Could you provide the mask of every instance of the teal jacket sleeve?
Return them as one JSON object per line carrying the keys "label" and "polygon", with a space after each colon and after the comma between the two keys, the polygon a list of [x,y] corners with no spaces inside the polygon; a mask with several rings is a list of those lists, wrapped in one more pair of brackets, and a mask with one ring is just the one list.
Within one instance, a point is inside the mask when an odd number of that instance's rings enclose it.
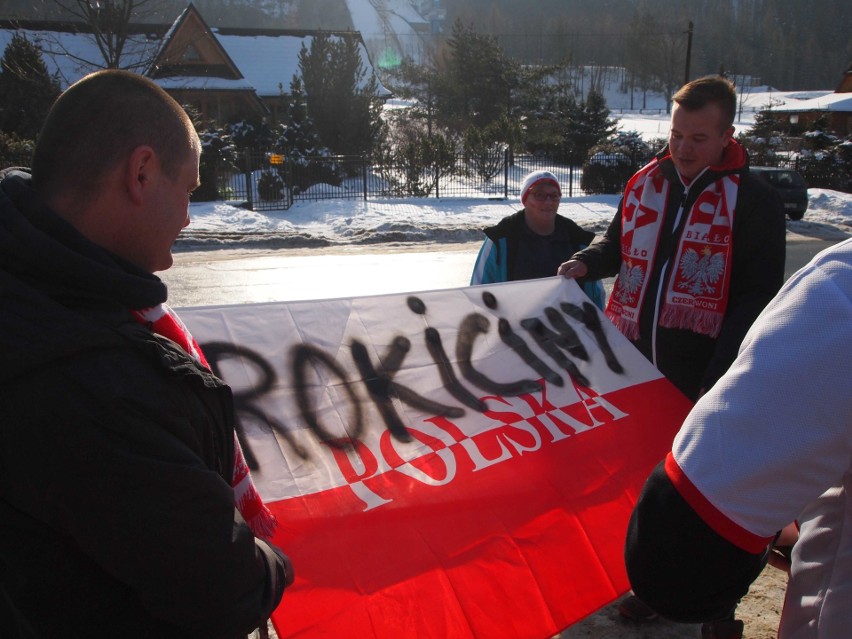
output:
{"label": "teal jacket sleeve", "polygon": [[496,283],[507,281],[507,266],[505,260],[501,259],[501,253],[505,255],[505,246],[503,252],[490,238],[486,238],[481,247],[476,260],[470,282],[471,285]]}

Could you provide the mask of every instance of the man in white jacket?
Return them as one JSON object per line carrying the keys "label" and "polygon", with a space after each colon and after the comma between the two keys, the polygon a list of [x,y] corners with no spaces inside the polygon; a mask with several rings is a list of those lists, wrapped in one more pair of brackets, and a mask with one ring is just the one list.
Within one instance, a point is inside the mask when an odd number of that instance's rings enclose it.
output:
{"label": "man in white jacket", "polygon": [[649,477],[630,522],[626,547],[627,568],[634,592],[661,615],[678,621],[691,622],[723,617],[736,605],[767,562],[784,564],[778,552],[791,544],[790,578],[779,631],[780,639],[849,637],[852,620],[852,377],[848,360],[852,349],[852,239],[822,252],[789,280],[752,326],[732,367],[696,405],[675,440],[671,452]]}

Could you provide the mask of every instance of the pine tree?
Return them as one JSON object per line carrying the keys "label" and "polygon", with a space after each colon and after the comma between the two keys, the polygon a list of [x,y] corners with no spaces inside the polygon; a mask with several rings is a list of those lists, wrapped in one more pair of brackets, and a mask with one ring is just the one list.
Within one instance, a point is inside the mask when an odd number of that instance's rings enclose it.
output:
{"label": "pine tree", "polygon": [[739,137],[739,141],[745,146],[748,151],[751,165],[755,166],[764,165],[773,165],[776,161],[776,157],[783,145],[786,132],[782,131],[778,121],[770,108],[762,110],[755,114],[755,121],[753,126],[743,135]]}
{"label": "pine tree", "polygon": [[291,82],[289,99],[278,126],[278,136],[274,145],[276,151],[285,156],[289,183],[294,194],[298,193],[317,183],[340,184],[343,176],[342,169],[335,163],[330,163],[322,160],[333,155],[332,151],[322,143],[318,129],[307,111],[307,98],[299,76],[294,76]]}
{"label": "pine tree", "polygon": [[552,95],[543,100],[536,110],[530,110],[523,119],[526,150],[533,153],[542,152],[555,156],[561,155],[562,142],[571,125],[571,117],[577,108],[576,101],[571,93],[560,95]]}
{"label": "pine tree", "polygon": [[307,112],[315,124],[323,144],[339,155],[357,155],[371,152],[379,128],[380,100],[377,95],[377,82],[374,77],[365,81],[366,72],[361,56],[360,46],[354,37],[333,36],[321,33],[313,38],[310,49],[303,45],[299,55],[299,66],[306,96]]}
{"label": "pine tree", "polygon": [[567,160],[573,162],[582,162],[593,147],[603,142],[615,132],[616,124],[609,116],[610,111],[606,106],[605,98],[598,91],[590,90],[586,101],[575,105],[565,116],[563,122],[563,152]]}
{"label": "pine tree", "polygon": [[427,133],[469,138],[467,147],[476,146],[469,141],[480,137],[490,144],[499,143],[508,144],[511,152],[523,142],[529,148],[541,149],[558,141],[553,104],[564,87],[556,79],[565,65],[523,67],[505,54],[495,37],[481,34],[457,20],[445,47],[427,65],[419,66],[406,59],[395,75],[395,93],[403,97],[416,99],[416,104],[406,111],[411,121],[425,121]]}
{"label": "pine tree", "polygon": [[778,135],[780,130],[778,121],[771,108],[767,108],[760,111],[755,114],[754,123],[748,132],[750,137],[756,137],[769,138]]}
{"label": "pine tree", "polygon": [[505,55],[494,36],[478,34],[472,26],[457,21],[447,42],[448,56],[442,65],[438,65],[434,70],[431,85],[435,89],[436,105],[440,117],[455,131],[461,133],[471,126],[482,128],[508,114],[511,107],[511,92],[520,85],[519,66]]}
{"label": "pine tree", "polygon": [[289,161],[305,165],[310,158],[332,155],[329,149],[322,144],[315,123],[308,115],[306,107],[306,98],[300,77],[296,76],[291,81],[289,100],[281,119],[280,134],[276,142],[276,148],[287,155]]}
{"label": "pine tree", "polygon": [[60,92],[59,84],[56,78],[51,77],[43,60],[40,49],[23,35],[15,34],[5,49],[0,65],[0,130],[28,139],[34,139],[40,130],[51,106]]}
{"label": "pine tree", "polygon": [[607,106],[604,96],[598,90],[591,90],[583,107],[583,119],[587,128],[587,137],[583,140],[586,145],[586,150],[606,139],[614,133],[616,129],[616,122],[610,118],[610,111]]}

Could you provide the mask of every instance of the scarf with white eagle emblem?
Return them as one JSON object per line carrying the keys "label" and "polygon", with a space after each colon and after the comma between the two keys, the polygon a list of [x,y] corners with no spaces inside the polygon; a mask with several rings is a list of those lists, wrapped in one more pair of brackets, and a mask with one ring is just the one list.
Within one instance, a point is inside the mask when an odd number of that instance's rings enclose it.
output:
{"label": "scarf with white eagle emblem", "polygon": [[[678,210],[678,216],[687,216],[669,272],[674,271],[667,279],[658,324],[663,327],[684,329],[718,338],[727,305],[731,265],[732,228],[740,178],[739,174],[729,174],[718,178],[705,187],[688,210]],[[605,313],[626,337],[635,341],[639,336],[639,313],[648,290],[648,274],[654,262],[671,187],[670,183],[663,175],[659,160],[655,158],[632,177],[625,189],[622,208],[621,268]]]}

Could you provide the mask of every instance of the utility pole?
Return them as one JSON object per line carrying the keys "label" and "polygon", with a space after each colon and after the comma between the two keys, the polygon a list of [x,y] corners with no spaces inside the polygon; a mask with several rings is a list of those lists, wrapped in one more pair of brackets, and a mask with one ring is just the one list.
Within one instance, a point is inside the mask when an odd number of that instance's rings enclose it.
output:
{"label": "utility pole", "polygon": [[687,46],[685,67],[684,84],[689,83],[690,73],[691,53],[693,32],[694,30],[693,23],[691,20],[688,24],[687,39]]}

